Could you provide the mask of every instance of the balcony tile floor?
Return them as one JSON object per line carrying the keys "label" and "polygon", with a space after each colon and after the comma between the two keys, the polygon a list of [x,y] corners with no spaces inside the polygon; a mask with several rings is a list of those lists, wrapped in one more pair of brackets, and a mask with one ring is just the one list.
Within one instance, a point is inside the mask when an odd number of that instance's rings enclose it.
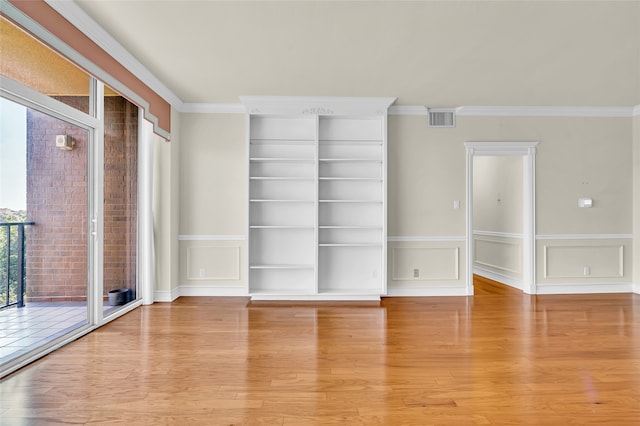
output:
{"label": "balcony tile floor", "polygon": [[[55,338],[63,335],[87,323],[87,308],[85,302],[59,302],[57,303],[27,303],[24,308],[11,307],[0,310],[0,365],[36,348]],[[115,307],[105,304],[104,308],[105,314]]]}

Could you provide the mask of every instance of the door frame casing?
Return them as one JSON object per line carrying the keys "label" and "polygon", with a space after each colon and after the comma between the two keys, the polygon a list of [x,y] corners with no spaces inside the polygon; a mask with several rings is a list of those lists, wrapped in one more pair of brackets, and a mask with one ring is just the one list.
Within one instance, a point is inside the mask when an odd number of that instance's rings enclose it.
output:
{"label": "door frame casing", "polygon": [[473,278],[474,250],[473,233],[473,158],[479,156],[504,156],[523,157],[523,215],[522,288],[525,293],[536,294],[535,263],[535,162],[536,147],[540,142],[524,141],[491,141],[485,142],[469,141],[464,143],[466,151],[466,287],[468,295],[474,295]]}

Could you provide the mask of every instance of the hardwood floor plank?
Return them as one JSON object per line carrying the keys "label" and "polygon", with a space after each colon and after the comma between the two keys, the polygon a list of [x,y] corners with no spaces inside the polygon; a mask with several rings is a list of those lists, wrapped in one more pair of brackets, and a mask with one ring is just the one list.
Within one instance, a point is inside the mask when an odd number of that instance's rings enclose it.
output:
{"label": "hardwood floor plank", "polygon": [[251,303],[245,298],[179,298],[175,303],[143,306],[8,377],[0,383],[0,424],[43,425],[62,423],[92,423],[158,425],[334,425],[471,425],[494,424],[542,425],[588,425],[597,424],[636,425],[640,416],[640,296],[628,294],[533,296],[492,285],[470,297],[388,298],[378,303]]}

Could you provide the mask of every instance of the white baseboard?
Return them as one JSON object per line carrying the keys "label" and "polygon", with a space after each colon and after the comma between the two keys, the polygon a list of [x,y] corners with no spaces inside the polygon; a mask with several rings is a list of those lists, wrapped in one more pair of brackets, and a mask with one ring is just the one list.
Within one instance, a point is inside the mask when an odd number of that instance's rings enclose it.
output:
{"label": "white baseboard", "polygon": [[490,271],[476,266],[473,270],[473,273],[488,279],[502,283],[519,290],[523,290],[522,281],[516,278],[511,277],[501,274]]}
{"label": "white baseboard", "polygon": [[565,284],[543,284],[537,283],[537,294],[595,294],[600,293],[604,294],[609,293],[630,293],[634,291],[634,285],[631,283],[597,283],[589,284],[585,283]]}
{"label": "white baseboard", "polygon": [[154,294],[154,302],[172,302],[178,298],[180,296],[178,288],[175,288],[170,291],[155,291]]}
{"label": "white baseboard", "polygon": [[242,296],[247,297],[248,296],[245,286],[228,286],[224,287],[220,286],[193,286],[183,285],[178,288],[180,296],[225,296],[229,297]]}
{"label": "white baseboard", "polygon": [[338,293],[300,294],[254,293],[250,295],[252,301],[334,301],[379,302],[381,297],[379,294],[360,294],[356,293],[352,294]]}
{"label": "white baseboard", "polygon": [[412,288],[387,288],[387,294],[382,297],[412,297],[435,296],[466,296],[468,295],[466,286],[461,286],[459,287],[434,287]]}
{"label": "white baseboard", "polygon": [[640,283],[633,283],[633,292],[638,293],[636,294],[640,294]]}

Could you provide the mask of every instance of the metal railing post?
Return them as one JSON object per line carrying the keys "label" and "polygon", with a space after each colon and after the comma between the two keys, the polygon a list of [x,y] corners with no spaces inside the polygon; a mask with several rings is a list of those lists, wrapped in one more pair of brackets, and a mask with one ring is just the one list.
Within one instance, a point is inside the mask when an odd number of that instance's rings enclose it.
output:
{"label": "metal railing post", "polygon": [[6,243],[6,305],[10,305],[10,295],[11,273],[11,227],[7,225],[6,230],[7,234]]}
{"label": "metal railing post", "polygon": [[18,276],[17,277],[17,307],[20,308],[24,307],[24,282],[25,270],[24,251],[25,247],[24,230],[24,224],[18,224],[18,242],[17,267],[16,267]]}

